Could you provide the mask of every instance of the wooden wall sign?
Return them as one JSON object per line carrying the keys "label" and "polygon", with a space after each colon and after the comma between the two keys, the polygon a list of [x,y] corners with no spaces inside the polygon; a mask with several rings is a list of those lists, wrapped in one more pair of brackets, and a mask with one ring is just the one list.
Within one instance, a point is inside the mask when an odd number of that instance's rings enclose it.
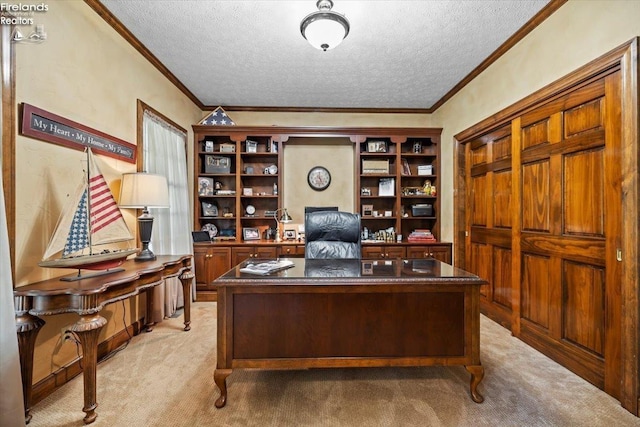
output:
{"label": "wooden wall sign", "polygon": [[125,161],[136,164],[136,146],[125,141],[38,108],[23,102],[22,107],[22,115],[21,134],[48,142],[74,149],[84,151],[84,147],[90,147],[94,152]]}

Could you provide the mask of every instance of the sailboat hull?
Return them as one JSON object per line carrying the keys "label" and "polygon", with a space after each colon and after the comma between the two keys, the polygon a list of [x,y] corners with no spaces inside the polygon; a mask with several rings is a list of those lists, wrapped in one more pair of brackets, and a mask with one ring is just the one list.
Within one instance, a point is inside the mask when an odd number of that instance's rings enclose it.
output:
{"label": "sailboat hull", "polygon": [[48,260],[44,260],[38,263],[39,266],[49,268],[69,268],[93,270],[107,270],[121,265],[126,259],[130,255],[138,252],[138,249],[127,249],[125,250],[119,250],[102,253],[55,259]]}

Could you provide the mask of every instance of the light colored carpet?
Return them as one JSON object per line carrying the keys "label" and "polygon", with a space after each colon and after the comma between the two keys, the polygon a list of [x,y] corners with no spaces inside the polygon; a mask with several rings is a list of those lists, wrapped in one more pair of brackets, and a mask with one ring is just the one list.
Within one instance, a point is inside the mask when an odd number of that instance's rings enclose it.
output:
{"label": "light colored carpet", "polygon": [[[200,302],[192,305],[192,331],[182,332],[182,317],[167,319],[156,326],[153,332],[134,337],[128,348],[98,366],[97,411],[98,417],[93,426],[406,426],[639,426],[640,420],[621,407],[619,402],[510,335],[509,331],[483,316],[481,323],[481,360],[485,368],[485,377],[479,388],[486,400],[481,404],[474,403],[469,396],[469,375],[463,367],[334,369],[291,371],[235,371],[228,378],[228,401],[226,407],[217,410],[214,405],[218,392],[213,380],[216,358],[216,303]],[[30,427],[83,426],[83,378],[79,376],[33,407]]]}

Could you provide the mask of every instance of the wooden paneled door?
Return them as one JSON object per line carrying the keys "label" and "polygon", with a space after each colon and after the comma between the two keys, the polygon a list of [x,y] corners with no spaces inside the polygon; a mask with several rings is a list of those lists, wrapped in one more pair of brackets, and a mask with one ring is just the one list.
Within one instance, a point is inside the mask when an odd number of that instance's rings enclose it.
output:
{"label": "wooden paneled door", "polygon": [[638,40],[636,39],[457,135],[455,264],[489,280],[481,292],[481,311],[510,330],[514,335],[621,401],[622,405],[636,415],[640,415],[640,365],[638,231],[639,190],[638,91]]}
{"label": "wooden paneled door", "polygon": [[514,145],[519,151],[518,173],[519,207],[513,213],[517,221],[520,246],[516,268],[519,272],[520,298],[519,335],[525,341],[540,348],[584,378],[618,398],[620,378],[620,266],[616,258],[616,248],[620,248],[621,182],[619,162],[620,142],[619,75],[616,73],[597,80],[519,117],[512,122]]}
{"label": "wooden paneled door", "polygon": [[493,319],[510,329],[512,314],[511,252],[512,220],[512,141],[510,124],[472,141],[466,146],[468,159],[467,170],[469,194],[467,222],[471,230],[466,247],[470,247],[467,269],[488,280],[489,283],[481,288],[481,305],[483,312],[491,312]]}

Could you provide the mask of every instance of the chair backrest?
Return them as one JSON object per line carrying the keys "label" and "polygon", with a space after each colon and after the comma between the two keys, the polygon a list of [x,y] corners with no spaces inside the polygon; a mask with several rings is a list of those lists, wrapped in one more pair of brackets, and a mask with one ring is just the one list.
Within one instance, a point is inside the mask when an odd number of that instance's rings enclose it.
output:
{"label": "chair backrest", "polygon": [[337,206],[323,206],[319,207],[307,206],[305,208],[305,214],[306,214],[319,211],[337,211],[339,210]]}
{"label": "chair backrest", "polygon": [[360,215],[341,211],[318,211],[305,214],[305,259],[361,259],[361,242]]}

